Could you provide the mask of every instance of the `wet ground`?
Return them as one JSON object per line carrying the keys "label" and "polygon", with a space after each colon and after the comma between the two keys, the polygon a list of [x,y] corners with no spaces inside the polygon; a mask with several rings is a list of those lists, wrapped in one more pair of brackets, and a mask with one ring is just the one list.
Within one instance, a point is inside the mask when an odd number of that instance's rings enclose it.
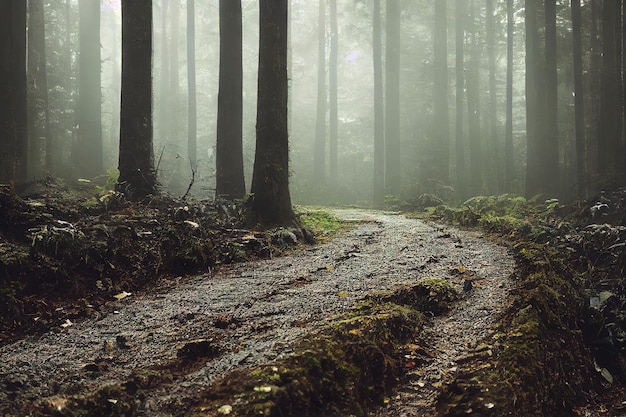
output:
{"label": "wet ground", "polygon": [[77,322],[65,322],[46,334],[29,337],[0,348],[0,409],[2,415],[20,414],[26,410],[63,410],[66,400],[124,380],[133,370],[146,368],[170,361],[200,338],[215,352],[207,363],[180,378],[167,388],[147,392],[140,407],[150,416],[172,415],[161,410],[180,404],[178,416],[185,413],[185,398],[191,398],[203,387],[234,370],[262,363],[270,363],[290,354],[295,343],[305,335],[318,329],[329,319],[345,311],[369,293],[413,283],[424,277],[438,277],[448,279],[463,297],[450,314],[435,318],[418,348],[427,361],[410,365],[408,381],[377,416],[434,416],[434,400],[443,383],[457,371],[468,352],[478,351],[494,332],[493,326],[506,303],[515,262],[505,249],[488,241],[477,234],[388,213],[359,210],[336,210],[335,215],[354,224],[327,243],[305,247],[290,256],[225,266],[203,275],[174,279],[147,293],[134,293],[113,301],[98,317]]}

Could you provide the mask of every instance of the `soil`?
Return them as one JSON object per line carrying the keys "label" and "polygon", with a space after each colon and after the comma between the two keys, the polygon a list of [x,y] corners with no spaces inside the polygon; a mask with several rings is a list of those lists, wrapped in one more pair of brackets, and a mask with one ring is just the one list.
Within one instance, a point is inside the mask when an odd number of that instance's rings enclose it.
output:
{"label": "soil", "polygon": [[[71,406],[76,400],[106,387],[125,382],[142,370],[155,369],[190,354],[204,358],[173,377],[168,384],[155,384],[154,389],[146,389],[135,405],[140,414],[153,416],[184,415],[195,402],[198,393],[217,380],[227,378],[230,373],[257,365],[275,363],[289,356],[306,335],[316,332],[370,294],[414,283],[425,277],[439,277],[452,284],[462,299],[448,313],[431,319],[422,337],[407,346],[404,365],[408,372],[406,382],[375,416],[436,416],[435,401],[442,388],[473,354],[490,355],[489,344],[513,286],[514,261],[507,248],[494,244],[478,234],[389,213],[351,209],[333,211],[335,215],[352,224],[327,243],[302,247],[288,256],[229,265],[217,265],[207,273],[163,280],[157,287],[144,291],[124,291],[111,298],[90,318],[66,319],[47,332],[29,336],[0,348],[0,410],[3,415],[72,415]],[[113,404],[118,400],[112,397],[105,399]]]}

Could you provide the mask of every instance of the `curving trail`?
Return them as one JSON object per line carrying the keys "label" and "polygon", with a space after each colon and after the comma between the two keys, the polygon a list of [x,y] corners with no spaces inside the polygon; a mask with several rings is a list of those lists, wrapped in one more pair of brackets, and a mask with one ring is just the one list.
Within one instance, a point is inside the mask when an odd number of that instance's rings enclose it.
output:
{"label": "curving trail", "polygon": [[[62,406],[65,398],[124,380],[132,371],[171,361],[185,343],[197,339],[209,339],[218,346],[220,354],[205,365],[180,379],[166,391],[155,390],[147,394],[142,407],[147,415],[166,415],[159,411],[165,404],[180,403],[216,378],[239,368],[273,361],[290,354],[295,341],[318,328],[327,319],[348,309],[369,292],[390,289],[429,276],[447,278],[465,296],[458,306],[446,316],[434,318],[420,352],[429,358],[410,370],[408,381],[378,416],[434,416],[433,402],[441,384],[454,373],[459,361],[494,332],[493,326],[507,299],[514,262],[505,249],[483,239],[480,235],[393,214],[355,209],[333,211],[341,219],[355,222],[355,226],[327,243],[302,249],[289,256],[228,266],[208,274],[177,280],[150,293],[132,295],[110,304],[110,308],[98,318],[55,329],[42,336],[28,338],[0,348],[0,414],[9,414],[29,405]],[[468,278],[474,287],[465,293],[462,286]]]}

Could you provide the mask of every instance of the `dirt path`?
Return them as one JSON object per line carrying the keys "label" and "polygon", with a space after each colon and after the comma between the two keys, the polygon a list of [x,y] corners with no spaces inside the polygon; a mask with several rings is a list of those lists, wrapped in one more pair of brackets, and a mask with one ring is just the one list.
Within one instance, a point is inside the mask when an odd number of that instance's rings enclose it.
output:
{"label": "dirt path", "polygon": [[320,326],[327,319],[346,310],[369,292],[390,289],[431,275],[448,279],[463,293],[463,283],[470,277],[474,286],[450,315],[434,319],[426,348],[433,356],[426,364],[411,371],[409,382],[379,415],[392,416],[431,416],[432,400],[442,382],[455,371],[459,359],[492,333],[492,326],[506,299],[513,261],[506,251],[475,234],[390,214],[357,210],[336,210],[338,217],[359,223],[329,243],[303,249],[292,256],[229,266],[213,273],[173,282],[159,291],[147,294],[133,294],[120,301],[112,301],[109,310],[98,318],[58,328],[42,336],[29,338],[0,348],[0,415],[34,404],[63,406],[65,398],[123,380],[134,370],[170,361],[185,343],[197,339],[210,339],[219,349],[219,355],[202,368],[187,375],[167,390],[150,392],[141,406],[149,416],[170,415],[159,411],[166,404],[180,403],[216,378],[238,368],[273,361],[290,354],[294,342]]}

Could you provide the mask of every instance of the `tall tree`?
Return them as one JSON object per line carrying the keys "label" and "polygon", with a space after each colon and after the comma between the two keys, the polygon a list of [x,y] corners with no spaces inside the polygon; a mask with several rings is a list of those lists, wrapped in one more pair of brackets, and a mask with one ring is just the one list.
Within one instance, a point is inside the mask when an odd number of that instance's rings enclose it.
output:
{"label": "tall tree", "polygon": [[219,4],[220,20],[220,63],[216,155],[216,196],[231,199],[239,199],[244,197],[245,193],[242,141],[242,81],[243,77],[242,66],[242,13],[240,0],[220,0]]}
{"label": "tall tree", "polygon": [[257,114],[256,135],[256,146],[252,185],[253,201],[253,211],[259,222],[265,225],[291,225],[296,221],[291,202],[289,187],[289,153],[287,119],[288,95],[287,64],[287,30],[288,0],[260,0],[260,27]]}
{"label": "tall tree", "polygon": [[116,189],[125,193],[129,198],[140,199],[156,191],[156,174],[154,168],[152,128],[152,0],[122,2],[122,68],[120,126],[119,176]]}
{"label": "tall tree", "polygon": [[457,0],[455,6],[455,43],[456,51],[455,55],[456,75],[456,130],[455,134],[456,184],[458,192],[463,200],[467,195],[466,171],[465,156],[464,131],[463,125],[464,113],[465,79],[464,72],[464,57],[465,27],[464,23],[466,19],[466,0]]}
{"label": "tall tree", "polygon": [[337,80],[338,64],[338,36],[337,13],[337,0],[329,0],[330,35],[329,68],[329,154],[330,178],[333,185],[336,185],[338,180],[338,90]]}
{"label": "tall tree", "polygon": [[80,21],[79,37],[80,43],[79,66],[79,86],[78,109],[79,137],[73,153],[73,158],[78,170],[79,175],[91,178],[101,174],[103,170],[103,159],[101,109],[102,96],[101,89],[101,58],[100,35],[100,0],[83,0],[79,3]]}
{"label": "tall tree", "polygon": [[571,0],[572,29],[573,39],[573,55],[574,77],[575,103],[575,125],[576,147],[576,166],[578,197],[582,199],[586,197],[587,191],[587,171],[586,150],[585,127],[584,99],[583,76],[582,27],[582,17],[580,0]]}
{"label": "tall tree", "polygon": [[496,81],[496,60],[494,0],[486,0],[486,35],[489,81],[488,80],[489,91],[489,113],[488,122],[489,130],[488,134],[487,159],[489,161],[487,168],[489,171],[487,177],[489,181],[487,185],[491,187],[491,193],[499,191],[500,187],[500,179],[502,178],[498,155],[500,144],[498,137],[497,97],[496,90],[497,86]]}
{"label": "tall tree", "polygon": [[618,17],[615,13],[615,2],[605,1],[603,5],[602,20],[602,65],[601,88],[600,134],[598,140],[598,170],[604,179],[611,179],[615,174],[618,168],[616,164],[618,160],[616,155],[619,151],[618,140],[621,136],[621,126],[618,126],[618,115],[621,111],[619,104],[618,90],[616,87],[618,83],[616,52],[617,48],[615,36],[615,27],[617,23]]}
{"label": "tall tree", "polygon": [[19,182],[26,180],[27,176],[27,157],[28,153],[27,134],[27,99],[26,50],[26,2],[22,0],[5,0],[0,3],[0,58],[0,94],[3,98],[0,102],[0,182],[14,181]]}
{"label": "tall tree", "polygon": [[325,0],[319,0],[318,13],[318,51],[317,86],[317,103],[313,168],[314,180],[323,183],[326,181],[326,164],[325,160],[326,152],[326,120],[327,104],[326,81],[326,29],[325,20],[326,22]]}
{"label": "tall tree", "polygon": [[557,41],[556,18],[556,0],[545,0],[544,4],[545,10],[545,48],[544,52],[545,60],[545,69],[544,73],[545,81],[545,110],[544,114],[545,118],[544,148],[543,177],[542,183],[545,191],[552,197],[559,196],[560,192],[559,136],[558,129],[558,117],[557,108],[558,98],[557,89],[558,85],[557,72]]}
{"label": "tall tree", "polygon": [[195,0],[187,0],[187,72],[188,94],[188,155],[192,172],[195,172],[197,168],[197,105],[196,82],[195,36]]}
{"label": "tall tree", "polygon": [[447,30],[447,0],[440,0],[435,2],[434,45],[434,78],[433,101],[433,116],[435,148],[434,169],[432,173],[435,179],[444,183],[447,183],[449,179],[449,142],[450,138],[449,125],[448,95]]}
{"label": "tall tree", "polygon": [[179,118],[180,110],[180,96],[179,53],[178,55],[179,48],[180,16],[180,0],[170,0],[170,13],[171,23],[169,55],[169,63],[170,67],[168,84],[169,83],[168,93],[170,102],[170,106],[168,110],[170,117],[170,126],[169,138],[173,148],[179,148],[181,144],[178,135],[180,128]]}
{"label": "tall tree", "polygon": [[525,0],[526,57],[525,61],[526,73],[526,116],[527,152],[526,177],[526,197],[532,197],[543,192],[543,150],[542,125],[543,109],[544,101],[542,95],[543,89],[541,73],[542,69],[537,18],[538,0]]}
{"label": "tall tree", "polygon": [[[51,141],[48,99],[48,89],[46,63],[45,26],[43,0],[28,0],[28,82],[29,86],[28,113],[29,151],[29,176],[39,176],[44,165],[49,171],[53,171],[52,145]],[[45,164],[41,163],[41,156],[44,150],[41,146],[42,138],[45,146]]]}
{"label": "tall tree", "polygon": [[469,148],[470,164],[470,178],[469,189],[470,195],[479,195],[482,191],[483,175],[483,160],[481,139],[480,122],[480,76],[481,48],[476,21],[476,6],[473,0],[470,4],[470,12],[468,16],[468,31],[471,50],[467,71],[467,95],[468,117]]}
{"label": "tall tree", "polygon": [[374,171],[373,179],[374,187],[373,198],[374,206],[382,206],[384,202],[385,188],[385,158],[384,119],[383,86],[382,53],[381,26],[381,13],[380,0],[374,0],[373,8],[373,63],[374,85]]}
{"label": "tall tree", "polygon": [[169,142],[169,134],[171,130],[171,120],[170,95],[169,91],[170,85],[170,62],[169,53],[170,45],[168,41],[168,25],[167,25],[169,14],[169,0],[162,0],[161,13],[161,40],[160,44],[161,48],[160,70],[158,118],[156,120],[156,125],[159,139],[163,145]]}
{"label": "tall tree", "polygon": [[513,177],[514,173],[513,136],[513,47],[514,25],[514,15],[513,0],[507,0],[507,57],[506,80],[506,117],[505,136],[504,181],[504,192],[512,192]]}
{"label": "tall tree", "polygon": [[401,189],[401,160],[400,137],[400,31],[401,16],[400,2],[396,0],[386,1],[386,56],[385,65],[386,81],[385,132],[385,152],[386,162],[385,167],[386,171],[385,180],[387,193],[392,195],[399,196]]}

